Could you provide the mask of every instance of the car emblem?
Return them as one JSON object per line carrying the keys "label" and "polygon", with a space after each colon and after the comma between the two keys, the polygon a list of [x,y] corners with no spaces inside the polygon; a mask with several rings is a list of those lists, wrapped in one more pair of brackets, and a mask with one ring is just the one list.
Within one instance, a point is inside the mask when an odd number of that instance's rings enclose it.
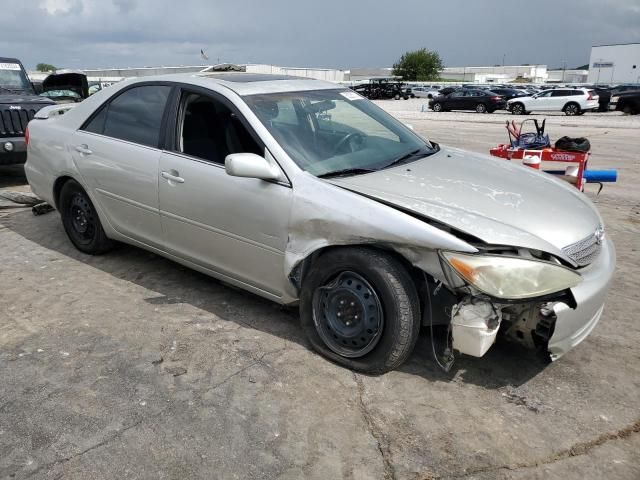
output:
{"label": "car emblem", "polygon": [[20,106],[14,105],[10,105],[9,108],[9,110],[20,110],[23,108]]}
{"label": "car emblem", "polygon": [[594,234],[596,242],[599,246],[604,241],[605,233],[604,228],[601,227],[597,229]]}

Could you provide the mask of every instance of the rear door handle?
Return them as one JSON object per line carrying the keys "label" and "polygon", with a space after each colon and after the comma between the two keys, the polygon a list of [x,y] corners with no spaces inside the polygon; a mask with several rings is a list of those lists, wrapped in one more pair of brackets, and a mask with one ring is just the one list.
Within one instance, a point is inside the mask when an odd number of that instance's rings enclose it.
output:
{"label": "rear door handle", "polygon": [[85,155],[90,155],[93,153],[88,147],[88,145],[84,144],[83,144],[75,146],[75,150],[78,152]]}
{"label": "rear door handle", "polygon": [[180,173],[174,170],[170,170],[172,171],[162,171],[161,174],[162,178],[163,178],[171,182],[178,183],[184,183],[184,179],[178,175]]}

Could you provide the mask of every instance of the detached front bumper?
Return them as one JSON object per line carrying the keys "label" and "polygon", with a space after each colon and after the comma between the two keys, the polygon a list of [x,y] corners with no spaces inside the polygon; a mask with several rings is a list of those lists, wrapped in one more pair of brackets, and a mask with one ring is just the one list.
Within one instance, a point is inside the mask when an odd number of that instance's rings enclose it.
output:
{"label": "detached front bumper", "polygon": [[595,327],[603,312],[605,299],[615,270],[616,258],[614,245],[607,237],[602,246],[602,250],[595,262],[581,270],[583,281],[576,287],[571,289],[577,305],[576,309],[572,309],[564,303],[555,303],[554,308],[556,319],[554,332],[548,343],[548,350],[552,360],[556,360],[585,339]]}

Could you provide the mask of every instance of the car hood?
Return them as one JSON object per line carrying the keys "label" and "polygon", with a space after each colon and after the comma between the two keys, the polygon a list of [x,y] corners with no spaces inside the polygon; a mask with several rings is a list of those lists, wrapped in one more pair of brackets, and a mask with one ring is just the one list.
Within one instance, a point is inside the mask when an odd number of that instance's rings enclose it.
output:
{"label": "car hood", "polygon": [[88,97],[88,83],[87,78],[84,72],[71,70],[60,70],[51,74],[45,78],[42,84],[43,92],[46,92],[56,90],[70,90],[76,92],[83,99]]}
{"label": "car hood", "polygon": [[442,147],[438,153],[411,163],[363,175],[330,179],[331,183],[413,213],[436,221],[473,236],[489,244],[523,247],[551,253],[572,262],[561,249],[593,234],[602,223],[600,215],[587,197],[570,185],[547,174],[508,161],[458,149]]}

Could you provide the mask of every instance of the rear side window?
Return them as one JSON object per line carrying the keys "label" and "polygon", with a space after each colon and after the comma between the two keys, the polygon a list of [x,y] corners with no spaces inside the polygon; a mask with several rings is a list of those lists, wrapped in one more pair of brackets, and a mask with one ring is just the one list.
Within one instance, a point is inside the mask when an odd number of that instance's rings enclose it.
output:
{"label": "rear side window", "polygon": [[158,85],[148,85],[129,89],[115,98],[98,113],[84,129],[87,131],[151,147],[158,147],[163,114],[171,87]]}
{"label": "rear side window", "polygon": [[562,97],[567,96],[571,94],[570,91],[564,90],[554,90],[552,93],[551,97]]}

